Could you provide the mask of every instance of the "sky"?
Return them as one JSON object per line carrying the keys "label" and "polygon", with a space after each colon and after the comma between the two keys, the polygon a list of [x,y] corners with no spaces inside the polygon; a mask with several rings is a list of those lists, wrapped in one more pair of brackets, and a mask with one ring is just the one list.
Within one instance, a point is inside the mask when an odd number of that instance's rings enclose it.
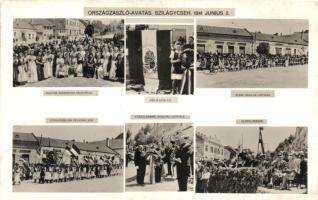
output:
{"label": "sky", "polygon": [[198,25],[220,26],[222,27],[245,28],[249,31],[252,32],[259,31],[263,33],[273,34],[275,33],[290,34],[294,32],[297,32],[308,29],[308,20],[298,19],[200,19],[196,21]]}
{"label": "sky", "polygon": [[[207,136],[211,136],[216,135],[217,138],[220,139],[222,144],[226,146],[231,146],[237,148],[241,142],[243,137],[243,148],[249,148],[255,152],[256,154],[257,150],[259,130],[258,127],[196,127],[196,131],[204,134]],[[281,142],[290,135],[295,134],[296,127],[264,127],[263,134],[263,139],[265,151],[269,150],[274,151],[280,142]]]}
{"label": "sky", "polygon": [[14,126],[12,131],[18,132],[33,133],[40,138],[41,135],[44,137],[49,137],[59,139],[70,140],[74,139],[80,142],[84,140],[89,142],[94,141],[100,140],[104,140],[108,137],[109,138],[114,138],[125,130],[123,126]]}

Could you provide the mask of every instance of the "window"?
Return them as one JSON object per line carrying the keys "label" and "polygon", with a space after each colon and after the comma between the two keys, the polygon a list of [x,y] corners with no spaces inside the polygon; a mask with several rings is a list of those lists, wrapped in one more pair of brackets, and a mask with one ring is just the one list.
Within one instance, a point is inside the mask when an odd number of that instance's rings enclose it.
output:
{"label": "window", "polygon": [[234,46],[228,46],[228,53],[233,54],[234,54]]}
{"label": "window", "polygon": [[205,151],[208,152],[208,145],[205,146]]}
{"label": "window", "polygon": [[294,49],[294,55],[296,55],[296,49]]}
{"label": "window", "polygon": [[213,153],[213,147],[210,148],[211,153]]}
{"label": "window", "polygon": [[27,154],[23,154],[22,153],[21,158],[27,162],[29,162],[29,155]]}
{"label": "window", "polygon": [[239,49],[239,54],[245,54],[245,47],[244,46],[240,46]]}
{"label": "window", "polygon": [[16,37],[16,32],[14,32],[14,37]]}
{"label": "window", "polygon": [[223,45],[217,45],[217,53],[223,53]]}
{"label": "window", "polygon": [[286,48],[286,53],[287,55],[291,55],[291,49],[290,48]]}
{"label": "window", "polygon": [[28,34],[29,38],[30,40],[31,38],[31,34]]}
{"label": "window", "polygon": [[205,52],[205,45],[201,44],[197,44],[197,52],[201,53]]}
{"label": "window", "polygon": [[275,48],[276,52],[276,55],[281,55],[282,53],[282,48]]}

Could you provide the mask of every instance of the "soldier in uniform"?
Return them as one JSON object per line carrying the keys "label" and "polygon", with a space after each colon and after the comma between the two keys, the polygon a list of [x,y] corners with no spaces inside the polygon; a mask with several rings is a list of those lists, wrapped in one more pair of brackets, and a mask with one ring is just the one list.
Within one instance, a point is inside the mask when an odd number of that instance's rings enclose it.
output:
{"label": "soldier in uniform", "polygon": [[181,137],[180,140],[180,144],[178,148],[176,150],[175,160],[177,169],[177,177],[178,181],[179,191],[187,191],[187,185],[188,179],[190,175],[191,171],[191,161],[192,149],[191,144],[187,143],[186,141],[187,137]]}

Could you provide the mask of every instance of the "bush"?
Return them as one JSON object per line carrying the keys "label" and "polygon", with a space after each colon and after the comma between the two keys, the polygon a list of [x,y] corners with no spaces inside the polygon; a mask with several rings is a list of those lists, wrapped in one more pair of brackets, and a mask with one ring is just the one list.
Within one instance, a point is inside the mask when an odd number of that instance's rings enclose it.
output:
{"label": "bush", "polygon": [[263,176],[258,170],[257,168],[251,167],[244,167],[240,168],[216,168],[212,169],[211,176],[210,175],[208,190],[212,193],[256,193],[258,186],[262,185]]}
{"label": "bush", "polygon": [[260,43],[257,47],[256,51],[257,53],[263,55],[261,54],[267,55],[269,54],[269,50],[270,48],[268,43],[261,42],[263,43]]}

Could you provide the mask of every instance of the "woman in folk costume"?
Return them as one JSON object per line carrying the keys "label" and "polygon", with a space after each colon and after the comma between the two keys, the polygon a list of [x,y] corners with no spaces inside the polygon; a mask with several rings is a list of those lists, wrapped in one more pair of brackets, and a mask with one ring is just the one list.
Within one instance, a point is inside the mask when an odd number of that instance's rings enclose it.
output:
{"label": "woman in folk costume", "polygon": [[51,180],[52,176],[51,178],[51,172],[49,171],[49,167],[47,167],[45,171],[45,182],[47,183],[51,182],[52,178]]}
{"label": "woman in folk costume", "polygon": [[104,60],[105,59],[101,58],[101,54],[99,53],[97,53],[96,58],[96,79],[102,79],[104,78],[103,71],[103,64]]}
{"label": "woman in folk costume", "polygon": [[68,177],[70,181],[74,179],[73,169],[74,168],[70,166],[69,169],[68,173]]}
{"label": "woman in folk costume", "polygon": [[49,63],[48,68],[48,78],[54,77],[53,76],[53,65],[54,55],[52,54],[50,49],[48,49],[47,54],[47,62]]}
{"label": "woman in folk costume", "polygon": [[117,60],[116,60],[118,53],[118,47],[114,47],[114,50],[112,55],[111,66],[109,73],[109,79],[112,80],[116,80],[116,72],[117,68],[116,64]]}
{"label": "woman in folk costume", "polygon": [[60,69],[62,69],[64,65],[64,58],[62,57],[62,53],[60,53],[59,52],[58,57],[56,60],[56,73],[55,73],[57,78],[61,77],[60,76]]}
{"label": "woman in folk costume", "polygon": [[77,77],[82,77],[83,75],[83,63],[85,55],[85,50],[84,52],[81,46],[78,48],[77,59],[77,66],[76,71]]}
{"label": "woman in folk costume", "polygon": [[77,53],[78,55],[77,49],[75,45],[74,44],[70,53],[70,60],[69,75],[75,76],[76,78],[77,74],[76,76],[77,62],[78,64],[77,57]]}
{"label": "woman in folk costume", "polygon": [[35,183],[39,182],[40,175],[38,167],[35,166],[34,169],[32,176],[34,184]]}
{"label": "woman in folk costume", "polygon": [[46,51],[43,57],[44,68],[43,69],[44,75],[44,79],[50,78],[49,77],[49,76],[51,68],[51,64],[49,60],[50,56],[47,51]]}
{"label": "woman in folk costume", "polygon": [[26,58],[22,53],[22,51],[19,55],[18,60],[16,61],[18,61],[17,65],[18,65],[17,69],[18,73],[17,77],[17,81],[19,85],[25,84],[28,80],[27,68],[26,63]]}
{"label": "woman in folk costume", "polygon": [[108,46],[105,46],[103,52],[103,71],[104,79],[107,78],[108,78],[109,74],[109,67],[108,67],[110,64],[110,60],[111,54],[110,54]]}
{"label": "woman in folk costume", "polygon": [[182,75],[184,70],[182,67],[181,63],[181,59],[180,57],[182,52],[181,49],[181,44],[177,41],[175,44],[175,51],[171,53],[174,55],[170,55],[172,67],[172,72],[171,76],[172,82],[172,93],[175,94],[179,94],[181,85]]}
{"label": "woman in folk costume", "polygon": [[86,167],[85,166],[81,166],[80,169],[81,169],[80,172],[81,179],[87,178],[86,177]]}
{"label": "woman in folk costume", "polygon": [[42,51],[40,50],[37,55],[36,58],[35,63],[36,61],[37,68],[38,80],[40,81],[44,80],[44,61],[45,61],[43,57],[44,57],[44,55]]}
{"label": "woman in folk costume", "polygon": [[56,166],[53,170],[53,174],[52,178],[53,182],[58,182],[59,178],[58,169]]}
{"label": "woman in folk costume", "polygon": [[32,50],[31,49],[30,54],[27,58],[27,65],[29,73],[29,77],[28,82],[31,83],[38,82],[38,78],[37,67],[35,62],[36,58],[34,55],[34,51]]}
{"label": "woman in folk costume", "polygon": [[65,168],[61,168],[59,171],[59,182],[65,182],[64,169]]}
{"label": "woman in folk costume", "polygon": [[17,165],[16,164],[14,171],[14,180],[13,185],[21,184],[21,171],[19,166]]}
{"label": "woman in folk costume", "polygon": [[116,59],[117,59],[117,65],[116,76],[119,81],[124,82],[124,75],[125,71],[124,62],[124,53],[123,49],[121,49]]}
{"label": "woman in folk costume", "polygon": [[19,84],[18,81],[18,64],[19,66],[18,54],[14,54],[13,57],[13,85],[14,87]]}
{"label": "woman in folk costume", "polygon": [[106,166],[104,165],[103,164],[101,172],[101,176],[104,177],[106,176]]}
{"label": "woman in folk costume", "polygon": [[93,54],[94,53],[90,53],[87,59],[86,64],[86,78],[93,78],[95,73],[95,68],[96,60]]}
{"label": "woman in folk costume", "polygon": [[94,165],[91,169],[90,173],[91,177],[91,178],[95,178],[95,168]]}

